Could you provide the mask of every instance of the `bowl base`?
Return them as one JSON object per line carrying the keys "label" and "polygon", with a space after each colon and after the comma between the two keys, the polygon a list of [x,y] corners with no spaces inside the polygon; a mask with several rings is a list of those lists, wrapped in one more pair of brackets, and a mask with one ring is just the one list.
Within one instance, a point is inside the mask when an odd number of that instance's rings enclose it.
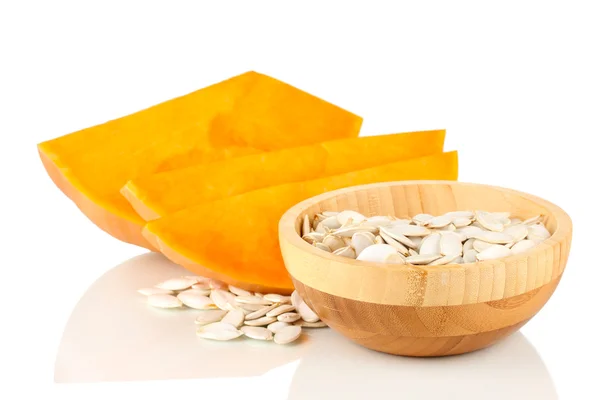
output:
{"label": "bowl base", "polygon": [[483,349],[493,345],[512,334],[521,328],[529,320],[526,320],[515,325],[491,331],[469,335],[444,337],[404,337],[380,335],[380,334],[366,338],[362,337],[353,337],[353,332],[346,329],[340,326],[336,326],[330,322],[330,327],[349,339],[362,346],[375,351],[396,355],[412,357],[438,357],[463,354]]}

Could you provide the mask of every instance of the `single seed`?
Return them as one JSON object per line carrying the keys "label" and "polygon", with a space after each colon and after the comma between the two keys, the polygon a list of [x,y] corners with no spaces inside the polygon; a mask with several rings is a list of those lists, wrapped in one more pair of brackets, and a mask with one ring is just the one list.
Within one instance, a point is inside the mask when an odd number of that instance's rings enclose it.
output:
{"label": "single seed", "polygon": [[245,325],[252,326],[263,326],[268,325],[277,320],[275,317],[262,317],[257,319],[251,320],[247,320],[245,321]]}
{"label": "single seed", "polygon": [[152,294],[147,296],[147,300],[148,304],[154,307],[161,308],[177,308],[182,306],[182,302],[176,297],[172,295],[168,294]]}
{"label": "single seed", "polygon": [[423,265],[428,264],[442,257],[442,255],[440,254],[424,254],[422,255],[417,255],[408,257],[406,260],[407,263],[415,265]]}
{"label": "single seed", "polygon": [[477,257],[476,257],[478,253],[477,250],[473,249],[471,249],[464,252],[463,257],[465,263],[473,263],[477,261]]}
{"label": "single seed", "polygon": [[243,289],[235,287],[236,286],[229,285],[228,287],[230,292],[238,296],[251,296],[252,294],[252,293]]}
{"label": "single seed", "polygon": [[272,304],[272,302],[263,298],[256,296],[239,296],[234,299],[238,303],[247,304],[264,305],[268,305]]}
{"label": "single seed", "polygon": [[257,319],[266,315],[269,316],[268,314],[271,310],[276,309],[280,305],[277,303],[274,304],[269,306],[263,307],[260,309],[251,313],[247,314],[245,318],[246,320],[250,320]]}
{"label": "single seed", "polygon": [[533,247],[537,245],[535,242],[531,240],[523,240],[519,242],[514,244],[511,248],[512,252],[515,254],[519,254],[523,253],[527,251]]}
{"label": "single seed", "polygon": [[269,310],[266,312],[266,316],[271,317],[276,317],[281,314],[289,312],[295,310],[294,306],[290,304],[286,305],[281,305],[276,307],[276,308]]}
{"label": "single seed", "polygon": [[473,243],[473,250],[474,248],[477,252],[481,252],[488,248],[492,246],[493,244],[479,240],[475,240]]}
{"label": "single seed", "polygon": [[243,334],[243,332],[232,325],[226,323],[220,322],[217,322],[201,326],[197,329],[197,336],[207,339],[223,341],[231,340],[237,338]]}
{"label": "single seed", "polygon": [[273,332],[272,332],[266,328],[260,327],[244,326],[240,329],[244,334],[244,335],[252,339],[259,340],[273,340]]}
{"label": "single seed", "polygon": [[495,244],[481,252],[477,254],[477,260],[482,261],[507,257],[513,254],[511,250],[501,245]]}
{"label": "single seed", "polygon": [[211,292],[210,298],[214,301],[214,303],[217,307],[222,310],[228,310],[228,311],[236,309],[236,296],[231,293],[220,289],[216,289]]}
{"label": "single seed", "polygon": [[288,323],[280,321],[277,321],[272,323],[267,326],[267,329],[274,333],[276,333],[280,330],[285,327],[290,326]]}
{"label": "single seed", "polygon": [[292,342],[296,340],[300,337],[302,329],[298,326],[291,325],[283,328],[277,332],[274,336],[274,342],[278,344],[287,344]]}
{"label": "single seed", "polygon": [[277,320],[282,322],[291,323],[292,323],[300,319],[301,319],[301,315],[297,313],[287,312],[288,313],[284,313],[277,316]]}
{"label": "single seed", "polygon": [[301,303],[296,306],[296,309],[304,321],[308,322],[316,322],[320,319],[316,313],[303,301]]}
{"label": "single seed", "polygon": [[219,289],[223,290],[227,289],[227,287],[228,285],[223,282],[213,279],[212,278],[209,282],[209,284],[210,288],[214,290]]}
{"label": "single seed", "polygon": [[205,310],[216,309],[217,307],[212,299],[199,293],[195,291],[186,291],[178,294],[177,297],[183,304],[190,308],[201,310]]}
{"label": "single seed", "polygon": [[177,291],[187,289],[193,285],[197,283],[197,281],[192,279],[184,278],[172,278],[174,279],[169,279],[160,283],[156,285],[156,288],[164,289],[168,290]]}
{"label": "single seed", "polygon": [[328,326],[323,322],[321,321],[315,322],[308,322],[301,320],[294,322],[293,326],[294,325],[299,326],[307,328],[323,328]]}
{"label": "single seed", "polygon": [[218,322],[222,320],[228,312],[227,311],[215,309],[216,310],[207,310],[200,313],[194,322],[199,325],[204,325],[209,324],[214,322]]}
{"label": "single seed", "polygon": [[289,296],[285,296],[277,294],[267,294],[262,297],[266,300],[271,301],[274,303],[278,303],[283,304],[290,303],[291,299],[291,297]]}

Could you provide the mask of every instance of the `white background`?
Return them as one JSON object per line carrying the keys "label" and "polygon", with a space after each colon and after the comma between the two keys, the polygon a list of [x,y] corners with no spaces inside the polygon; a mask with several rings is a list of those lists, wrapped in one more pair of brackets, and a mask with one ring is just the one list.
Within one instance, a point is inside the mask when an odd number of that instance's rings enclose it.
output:
{"label": "white background", "polygon": [[[459,180],[511,187],[541,196],[564,208],[575,222],[572,249],[564,278],[546,307],[522,331],[544,360],[560,399],[597,399],[598,315],[599,267],[597,253],[597,197],[600,121],[600,15],[592,2],[513,1],[493,2],[414,2],[413,6],[397,2],[303,2],[139,2],[0,2],[0,211],[1,263],[0,398],[20,398],[33,393],[49,398],[95,398],[131,395],[161,398],[178,394],[202,397],[221,392],[225,399],[238,393],[254,399],[250,381],[224,380],[81,385],[53,385],[53,365],[61,334],[71,311],[88,286],[110,268],[145,250],[118,242],[92,225],[48,179],[36,153],[36,143],[136,111],[248,70],[266,73],[310,92],[365,117],[362,135],[447,128],[447,150],[458,149],[460,159]],[[286,371],[271,384],[285,399]]]}

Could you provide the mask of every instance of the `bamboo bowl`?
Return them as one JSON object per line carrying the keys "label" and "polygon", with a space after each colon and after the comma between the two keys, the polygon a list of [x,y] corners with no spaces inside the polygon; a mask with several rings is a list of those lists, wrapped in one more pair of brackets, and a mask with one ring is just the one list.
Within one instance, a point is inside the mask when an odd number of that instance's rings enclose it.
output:
{"label": "bamboo bowl", "polygon": [[[568,258],[572,233],[572,220],[562,209],[547,201],[532,195],[504,188],[451,181],[400,181],[357,186],[329,192],[306,200],[289,209],[282,217],[279,224],[279,241],[285,265],[300,296],[330,327],[358,344],[377,351],[406,356],[439,356],[466,353],[487,347],[518,330],[544,306],[558,285]],[[340,211],[346,209],[356,210],[367,216],[382,215],[409,217],[421,213],[436,215],[458,210],[510,211],[513,217],[527,218],[539,214],[544,216],[544,223],[552,236],[526,253],[483,262],[437,266],[388,265],[345,258],[322,251],[303,241],[299,235],[301,223],[305,213],[312,217],[320,211]]]}

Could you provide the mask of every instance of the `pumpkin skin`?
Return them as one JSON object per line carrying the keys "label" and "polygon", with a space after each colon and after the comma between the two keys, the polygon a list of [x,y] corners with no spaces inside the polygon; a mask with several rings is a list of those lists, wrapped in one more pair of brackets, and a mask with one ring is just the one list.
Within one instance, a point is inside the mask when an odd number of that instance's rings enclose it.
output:
{"label": "pumpkin skin", "polygon": [[278,236],[278,222],[286,210],[302,200],[325,192],[350,186],[388,181],[407,180],[456,180],[458,176],[458,156],[455,151],[425,157],[415,158],[370,168],[303,182],[296,182],[260,189],[228,198],[191,207],[150,222],[146,226],[143,235],[169,259],[195,273],[224,281],[247,290],[288,294],[293,291],[293,285],[285,268],[279,247]]}
{"label": "pumpkin skin", "polygon": [[293,182],[301,182],[367,168],[406,159],[442,153],[445,137],[445,130],[436,130],[335,140],[312,145],[245,156],[218,162],[198,165],[150,175],[129,181],[120,191],[140,216],[147,222],[195,205],[228,197],[267,187]]}
{"label": "pumpkin skin", "polygon": [[[363,119],[341,108],[268,76],[251,71],[129,115],[38,144],[39,156],[50,178],[77,206],[93,223],[119,240],[155,250],[142,234],[143,220],[119,192],[129,180],[192,165],[208,163],[293,146],[302,146],[333,139],[357,137]],[[282,112],[285,107],[293,111]]]}

